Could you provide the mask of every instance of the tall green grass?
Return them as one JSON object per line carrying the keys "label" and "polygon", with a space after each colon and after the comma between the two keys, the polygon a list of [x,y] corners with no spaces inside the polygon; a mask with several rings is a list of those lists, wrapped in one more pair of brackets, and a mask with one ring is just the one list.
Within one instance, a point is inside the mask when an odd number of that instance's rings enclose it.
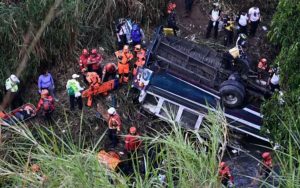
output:
{"label": "tall green grass", "polygon": [[[178,124],[174,122],[170,124],[171,130],[167,132],[154,132],[150,135],[143,135],[144,151],[138,153],[139,163],[133,157],[134,165],[134,172],[132,176],[127,176],[121,172],[119,173],[109,171],[99,164],[96,157],[97,153],[100,149],[100,145],[104,142],[104,134],[99,136],[99,140],[87,147],[82,142],[88,138],[81,137],[79,142],[75,141],[80,135],[76,138],[72,138],[71,132],[67,131],[62,134],[60,130],[56,130],[42,126],[31,131],[26,125],[22,124],[17,125],[6,128],[5,132],[9,132],[14,136],[9,141],[5,142],[0,152],[5,153],[0,161],[0,179],[2,179],[2,186],[12,185],[13,186],[40,187],[40,186],[53,187],[129,187],[133,185],[137,187],[164,187],[158,179],[158,174],[163,174],[167,177],[165,184],[172,187],[219,187],[218,174],[218,165],[219,161],[222,157],[223,149],[219,147],[221,142],[224,142],[224,127],[216,122],[223,119],[217,117],[216,113],[208,116],[208,117],[209,126],[204,124],[200,132],[183,130]],[[30,168],[33,163],[39,164],[43,173],[37,174],[31,172]],[[136,165],[142,163],[142,167],[147,170],[142,174],[141,167]],[[157,150],[157,154],[153,157],[151,150]],[[43,181],[42,175],[46,176],[47,180]],[[63,127],[67,125],[59,125]],[[154,167],[154,163],[158,165]]]}

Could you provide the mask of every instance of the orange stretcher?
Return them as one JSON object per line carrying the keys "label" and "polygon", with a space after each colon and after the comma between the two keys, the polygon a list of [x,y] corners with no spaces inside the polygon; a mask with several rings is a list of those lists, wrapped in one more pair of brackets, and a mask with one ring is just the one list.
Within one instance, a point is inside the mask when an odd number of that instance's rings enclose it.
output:
{"label": "orange stretcher", "polygon": [[100,151],[97,156],[99,163],[105,166],[109,169],[114,171],[117,167],[119,163],[121,163],[120,157],[116,152],[112,151],[107,152],[103,150],[100,150]]}
{"label": "orange stretcher", "polygon": [[105,82],[101,84],[97,84],[93,86],[91,86],[86,90],[82,92],[82,97],[84,98],[88,98],[87,105],[87,106],[91,107],[92,105],[93,96],[95,96],[101,94],[106,95],[108,91],[109,91],[113,90],[117,88],[119,83],[118,79],[113,79],[115,80],[112,80]]}
{"label": "orange stretcher", "polygon": [[[0,124],[4,125],[8,125],[11,123],[7,123],[13,120],[23,121],[23,122],[32,118],[36,116],[36,108],[33,104],[29,103],[26,104],[22,105],[22,106],[15,109],[8,113],[2,112],[0,110],[0,118],[2,123]],[[29,116],[24,119],[18,119],[16,116],[17,113],[20,112],[26,109],[30,109],[30,116]]]}

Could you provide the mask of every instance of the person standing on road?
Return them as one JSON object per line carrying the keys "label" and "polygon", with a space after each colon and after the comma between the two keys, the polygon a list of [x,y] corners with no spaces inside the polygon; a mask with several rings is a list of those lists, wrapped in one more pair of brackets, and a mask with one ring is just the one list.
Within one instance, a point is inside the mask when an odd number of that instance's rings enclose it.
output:
{"label": "person standing on road", "polygon": [[80,77],[79,75],[75,74],[73,74],[72,77],[72,79],[68,80],[67,83],[66,87],[68,95],[69,95],[70,106],[70,110],[73,111],[75,107],[75,103],[77,103],[79,109],[81,110],[83,105],[82,102],[81,92],[84,88],[81,87],[79,82],[76,79]]}
{"label": "person standing on road", "polygon": [[55,86],[54,81],[52,76],[48,71],[47,69],[44,69],[43,73],[39,76],[38,83],[39,92],[41,95],[41,91],[44,89],[47,89],[52,97],[54,98],[56,102],[60,101],[56,98],[55,93]]}
{"label": "person standing on road", "polygon": [[250,25],[250,33],[249,31],[250,36],[255,36],[256,32],[257,29],[260,22],[261,17],[260,15],[260,11],[258,7],[253,7],[249,9],[248,13]]}
{"label": "person standing on road", "polygon": [[217,39],[218,35],[218,29],[219,23],[221,16],[221,10],[219,8],[219,3],[214,3],[213,5],[213,9],[210,11],[209,16],[210,19],[208,25],[206,34],[206,38],[209,38],[210,36],[211,30],[214,29],[214,38]]}

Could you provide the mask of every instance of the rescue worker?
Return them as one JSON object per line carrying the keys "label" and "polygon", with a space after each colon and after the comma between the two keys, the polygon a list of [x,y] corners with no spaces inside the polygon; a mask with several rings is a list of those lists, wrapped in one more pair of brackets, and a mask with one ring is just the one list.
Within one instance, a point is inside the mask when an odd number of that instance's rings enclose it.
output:
{"label": "rescue worker", "polygon": [[102,77],[101,81],[102,81],[101,83],[111,80],[116,78],[118,69],[117,65],[114,63],[107,63],[107,65],[106,63],[102,69]]}
{"label": "rescue worker", "polygon": [[221,162],[219,166],[219,176],[222,184],[227,187],[233,187],[234,183],[233,180],[233,176],[232,176],[229,168],[225,162]]}
{"label": "rescue worker", "polygon": [[118,61],[118,73],[120,77],[119,80],[120,83],[125,82],[123,83],[128,83],[129,77],[129,72],[130,62],[133,58],[133,56],[131,52],[129,50],[129,46],[127,45],[125,45],[122,51],[119,51],[115,52],[116,57],[117,55]]}
{"label": "rescue worker", "polygon": [[82,53],[79,59],[79,64],[81,72],[83,73],[87,71],[88,63],[89,53],[87,49],[83,49]]}
{"label": "rescue worker", "polygon": [[96,49],[92,49],[92,50],[87,62],[88,72],[95,72],[99,75],[101,76],[101,64],[103,60],[102,56],[98,53]]}
{"label": "rescue worker", "polygon": [[260,80],[266,77],[267,70],[268,68],[267,59],[265,58],[261,58],[257,66],[258,78]]}
{"label": "rescue worker", "polygon": [[140,68],[144,66],[145,62],[145,58],[139,59],[141,58],[137,59],[137,60],[134,65],[133,74],[133,76],[136,76],[137,74],[138,68]]}
{"label": "rescue worker", "polygon": [[79,109],[81,110],[83,105],[82,101],[81,92],[84,88],[80,86],[80,84],[76,79],[80,77],[79,75],[75,74],[73,74],[72,77],[72,79],[68,80],[67,83],[66,87],[68,95],[69,95],[70,106],[70,110],[73,111],[75,107],[75,103],[77,103]]}
{"label": "rescue worker", "polygon": [[142,48],[140,44],[136,45],[135,45],[134,49],[136,58],[140,59],[145,58],[146,54],[146,51],[143,49]]}
{"label": "rescue worker", "polygon": [[174,10],[175,12],[176,4],[174,1],[169,1],[167,8],[167,13],[169,14],[173,12]]}
{"label": "rescue worker", "polygon": [[128,158],[131,158],[133,153],[139,148],[141,144],[141,139],[140,141],[139,134],[137,132],[137,128],[135,126],[131,126],[129,130],[129,135],[128,133],[125,137],[125,150],[126,150],[128,154]]}
{"label": "rescue worker", "polygon": [[270,152],[264,152],[263,154],[262,152],[262,156],[263,162],[262,160],[263,165],[261,171],[261,173],[259,174],[264,175],[265,178],[269,176],[271,172],[272,166],[273,168],[272,162],[272,158]]}
{"label": "rescue worker", "polygon": [[110,107],[112,108],[109,108],[107,112],[108,112],[109,116],[108,121],[108,136],[112,144],[112,147],[116,147],[118,143],[118,138],[117,134],[121,131],[122,122],[121,124],[121,118],[117,113],[115,109],[116,108]]}
{"label": "rescue worker", "polygon": [[50,94],[49,96],[49,91],[47,89],[43,89],[41,92],[41,98],[38,103],[37,107],[37,111],[38,113],[41,109],[42,110],[42,114],[45,118],[45,119],[49,121],[51,118],[51,116],[55,108],[54,104],[54,100],[52,96]]}
{"label": "rescue worker", "polygon": [[233,17],[227,16],[226,16],[224,20],[224,29],[225,33],[224,42],[224,46],[231,45],[233,43],[234,29],[234,22],[232,18]]}
{"label": "rescue worker", "polygon": [[211,30],[214,29],[214,38],[217,39],[218,35],[218,29],[219,23],[221,16],[221,12],[222,12],[219,8],[219,3],[215,3],[213,4],[213,8],[209,13],[209,17],[210,19],[208,25],[206,34],[206,38],[209,38],[210,36]]}
{"label": "rescue worker", "polygon": [[47,89],[52,97],[54,98],[56,102],[60,101],[55,97],[55,86],[54,81],[52,76],[48,71],[47,69],[44,69],[42,74],[40,75],[38,79],[38,85],[40,95],[43,89]]}
{"label": "rescue worker", "polygon": [[91,89],[92,89],[99,86],[101,82],[101,80],[99,76],[96,72],[88,72],[86,78],[86,79],[88,82]]}
{"label": "rescue worker", "polygon": [[249,31],[250,36],[255,36],[256,32],[257,29],[260,22],[261,17],[260,15],[260,11],[258,7],[251,7],[248,12],[249,19],[250,25],[250,33]]}
{"label": "rescue worker", "polygon": [[20,106],[22,102],[21,97],[17,96],[19,95],[19,89],[18,85],[20,82],[20,81],[16,75],[12,74],[10,77],[6,79],[5,84],[5,88],[7,93],[9,97],[9,98],[6,102],[6,100],[3,101],[2,108],[5,109],[8,105],[9,107],[9,103],[11,103],[11,107],[14,109]]}

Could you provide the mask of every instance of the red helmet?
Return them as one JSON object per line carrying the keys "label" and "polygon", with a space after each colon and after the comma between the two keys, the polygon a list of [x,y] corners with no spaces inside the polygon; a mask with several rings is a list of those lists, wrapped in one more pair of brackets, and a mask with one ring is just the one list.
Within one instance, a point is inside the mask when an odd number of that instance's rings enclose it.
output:
{"label": "red helmet", "polygon": [[88,55],[89,54],[87,49],[83,49],[82,54],[84,55]]}
{"label": "red helmet", "polygon": [[114,67],[113,63],[108,63],[106,66],[106,71],[110,72],[114,72],[115,70],[115,65]]}
{"label": "red helmet", "polygon": [[131,129],[129,130],[130,134],[135,134],[137,130],[136,127],[133,126],[129,128]]}
{"label": "red helmet", "polygon": [[270,152],[265,152],[262,154],[262,158],[265,159],[269,158],[271,156]]}
{"label": "red helmet", "polygon": [[92,49],[92,54],[97,54],[97,50],[96,49]]}
{"label": "red helmet", "polygon": [[226,167],[226,163],[225,162],[221,162],[219,165],[220,168],[222,168]]}

